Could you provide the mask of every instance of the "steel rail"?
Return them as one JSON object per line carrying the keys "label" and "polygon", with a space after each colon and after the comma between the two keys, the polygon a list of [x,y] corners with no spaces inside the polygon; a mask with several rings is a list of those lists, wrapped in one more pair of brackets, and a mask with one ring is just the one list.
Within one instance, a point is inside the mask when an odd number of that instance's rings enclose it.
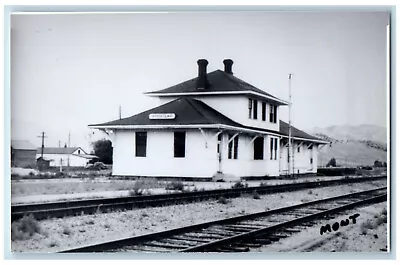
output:
{"label": "steel rail", "polygon": [[209,190],[167,194],[149,195],[110,198],[68,201],[47,203],[14,205],[11,206],[11,220],[13,221],[21,218],[26,215],[33,215],[35,219],[39,220],[53,217],[60,218],[77,215],[99,213],[111,211],[119,209],[128,209],[150,207],[154,207],[172,204],[185,203],[214,199],[221,197],[231,198],[240,196],[243,194],[251,194],[255,192],[262,194],[292,191],[352,183],[381,180],[386,178],[386,176],[376,176],[372,177],[345,178],[323,181],[304,182],[287,184],[273,185],[254,187]]}
{"label": "steel rail", "polygon": [[[337,206],[326,210],[318,210],[318,212],[295,218],[286,222],[282,221],[275,225],[266,227],[251,231],[228,236],[223,236],[212,241],[206,240],[200,244],[190,247],[176,247],[169,245],[168,246],[174,248],[175,252],[191,252],[212,251],[219,247],[238,241],[257,237],[280,229],[286,227],[316,219],[330,214],[359,206],[364,204],[380,202],[387,199],[386,195],[387,187],[341,195],[286,207],[245,215],[218,220],[159,232],[115,240],[66,250],[59,253],[94,252],[105,252],[118,249],[122,249],[128,246],[139,246],[155,240],[161,240],[176,236],[202,231],[203,228],[206,234],[207,229],[214,226],[220,226],[232,224],[236,224],[242,221],[254,220],[258,218],[272,217],[287,214],[291,215],[290,211],[303,210],[308,207],[322,205],[326,208],[326,205],[330,203],[338,203],[342,200],[356,199],[356,201],[346,202],[346,204]],[[202,242],[197,236],[189,240]],[[368,199],[361,198],[366,195]],[[245,231],[245,226],[241,225],[241,226]],[[371,193],[373,196],[371,199]]]}

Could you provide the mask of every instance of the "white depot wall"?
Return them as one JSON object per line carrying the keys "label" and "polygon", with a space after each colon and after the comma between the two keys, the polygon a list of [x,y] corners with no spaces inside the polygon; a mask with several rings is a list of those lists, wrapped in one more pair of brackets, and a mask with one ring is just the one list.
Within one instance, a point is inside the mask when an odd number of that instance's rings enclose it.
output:
{"label": "white depot wall", "polygon": [[[248,103],[249,97],[242,95],[216,95],[214,96],[197,96],[192,98],[199,100],[223,114],[229,118],[243,125],[279,131],[279,107],[278,105],[277,118],[277,123],[273,123],[269,122],[269,116],[270,106],[267,101],[266,116],[266,121],[262,121],[262,105],[260,100],[258,100],[257,115],[257,120],[249,118],[249,114]],[[177,97],[159,97],[159,104],[162,105],[167,103],[173,100],[177,99]]]}
{"label": "white depot wall", "polygon": [[216,132],[205,130],[204,137],[199,130],[190,130],[186,132],[186,153],[184,158],[174,158],[174,136],[173,131],[169,131],[155,130],[147,132],[147,144],[146,157],[135,157],[135,133],[131,130],[115,130],[113,157],[113,175],[150,176],[183,177],[212,177],[220,168],[223,173],[242,177],[245,176],[279,176],[279,157],[275,160],[270,160],[269,138],[265,136],[264,145],[264,160],[253,160],[254,150],[254,142],[250,143],[253,137],[242,134],[239,136],[238,159],[228,159],[228,134],[223,133],[222,142],[220,146],[222,159],[220,165],[218,160]]}
{"label": "white depot wall", "polygon": [[221,169],[223,173],[242,177],[247,176],[279,176],[279,159],[275,160],[270,160],[269,141],[269,137],[264,137],[264,160],[254,160],[254,141],[252,142],[253,137],[248,135],[240,134],[238,144],[238,155],[237,159],[228,159],[229,144],[228,143],[228,134],[223,134],[221,146]]}
{"label": "white depot wall", "polygon": [[[249,98],[243,95],[236,96],[232,95],[223,95],[225,96],[200,97],[196,97],[196,99],[200,100],[223,114],[233,120],[243,125],[279,131],[279,115],[277,115],[277,123],[273,123],[269,122],[269,106],[267,102],[266,121],[262,121],[262,107],[261,102],[262,101],[258,100],[257,114],[257,119],[249,119],[249,110],[248,106]],[[279,114],[279,107],[278,112]]]}
{"label": "white depot wall", "polygon": [[[317,173],[317,148],[314,143],[311,150],[307,148],[310,143],[304,143],[300,145],[300,153],[297,149],[299,143],[295,142],[296,146],[294,148],[294,174],[300,173],[298,174],[311,173]],[[288,152],[288,148],[281,146],[281,150],[280,155],[281,155],[280,164],[280,170],[281,174],[287,174],[288,170],[288,162],[287,158]],[[310,163],[310,158],[313,158],[313,164]]]}
{"label": "white depot wall", "polygon": [[[153,176],[188,177],[211,177],[218,170],[218,165],[216,151],[216,137],[211,137],[214,134],[206,132],[206,138],[197,130],[186,131],[186,152],[184,158],[174,158],[174,136],[173,131],[169,131],[155,130],[147,132],[147,144],[146,157],[135,157],[135,135],[134,131],[128,130],[121,130],[115,132],[113,156],[113,175]],[[207,141],[207,149],[206,146],[206,139]]]}
{"label": "white depot wall", "polygon": [[252,142],[253,137],[246,135],[240,134],[238,144],[238,159],[228,159],[228,134],[223,134],[221,146],[221,154],[222,158],[221,165],[222,172],[226,174],[231,174],[237,176],[279,176],[279,158],[276,160],[270,160],[269,141],[269,137],[264,137],[264,160],[254,160],[254,141]]}

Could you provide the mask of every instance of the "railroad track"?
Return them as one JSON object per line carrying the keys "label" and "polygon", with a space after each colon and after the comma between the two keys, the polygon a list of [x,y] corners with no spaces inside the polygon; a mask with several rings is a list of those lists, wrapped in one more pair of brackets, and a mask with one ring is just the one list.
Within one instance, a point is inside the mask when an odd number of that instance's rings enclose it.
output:
{"label": "railroad track", "polygon": [[325,181],[306,182],[289,184],[276,185],[230,189],[222,189],[180,193],[166,194],[124,197],[69,201],[38,204],[31,204],[15,205],[11,206],[11,220],[13,221],[21,218],[26,215],[32,215],[38,220],[55,217],[60,218],[70,216],[108,212],[120,209],[123,210],[136,208],[151,207],[182,203],[187,203],[220,198],[221,197],[231,198],[240,196],[243,194],[251,194],[255,192],[262,194],[292,191],[338,185],[342,184],[381,180],[386,178],[386,176],[377,176],[373,177],[344,178]]}
{"label": "railroad track", "polygon": [[[315,224],[317,220],[334,218],[335,214],[364,205],[382,202],[387,200],[387,187],[343,195],[282,208],[210,222],[193,225],[146,235],[133,237],[67,250],[59,253],[94,252],[246,252],[262,246],[271,244]],[[357,215],[353,215],[350,221],[356,220]]]}

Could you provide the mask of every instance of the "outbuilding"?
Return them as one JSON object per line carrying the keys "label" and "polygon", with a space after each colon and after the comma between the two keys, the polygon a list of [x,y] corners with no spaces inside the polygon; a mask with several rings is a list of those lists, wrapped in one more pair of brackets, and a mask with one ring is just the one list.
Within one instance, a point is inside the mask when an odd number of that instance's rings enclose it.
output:
{"label": "outbuilding", "polygon": [[[49,161],[49,167],[82,167],[86,166],[89,161],[94,158],[97,158],[97,156],[91,155],[86,153],[82,148],[78,147],[44,147],[42,151],[42,148],[37,149],[36,159],[42,157],[42,161],[43,160]],[[41,156],[43,151],[43,157]]]}
{"label": "outbuilding", "polygon": [[198,62],[198,76],[192,79],[162,90],[146,93],[148,96],[159,97],[160,105],[154,108],[130,117],[99,124],[88,125],[90,128],[103,130],[111,135],[113,144],[113,175],[135,176],[210,178],[217,173],[248,177],[276,176],[294,173],[298,174],[317,173],[318,146],[327,143],[292,126],[293,158],[289,168],[288,143],[289,125],[280,120],[279,108],[288,105],[286,101],[280,99],[234,76],[232,70],[233,61],[229,59],[223,61],[225,69],[207,73],[207,60],[201,58]]}
{"label": "outbuilding", "polygon": [[33,168],[37,167],[36,166],[36,152],[37,148],[30,143],[29,141],[23,140],[11,140],[11,163],[12,167]]}

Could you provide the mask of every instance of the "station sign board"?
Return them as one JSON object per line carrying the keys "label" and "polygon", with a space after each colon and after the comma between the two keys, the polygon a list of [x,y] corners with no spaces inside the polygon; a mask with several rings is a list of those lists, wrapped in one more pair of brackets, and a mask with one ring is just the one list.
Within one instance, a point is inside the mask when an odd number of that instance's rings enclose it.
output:
{"label": "station sign board", "polygon": [[171,120],[176,118],[176,117],[175,113],[151,113],[153,114],[149,114],[149,119],[154,120]]}

